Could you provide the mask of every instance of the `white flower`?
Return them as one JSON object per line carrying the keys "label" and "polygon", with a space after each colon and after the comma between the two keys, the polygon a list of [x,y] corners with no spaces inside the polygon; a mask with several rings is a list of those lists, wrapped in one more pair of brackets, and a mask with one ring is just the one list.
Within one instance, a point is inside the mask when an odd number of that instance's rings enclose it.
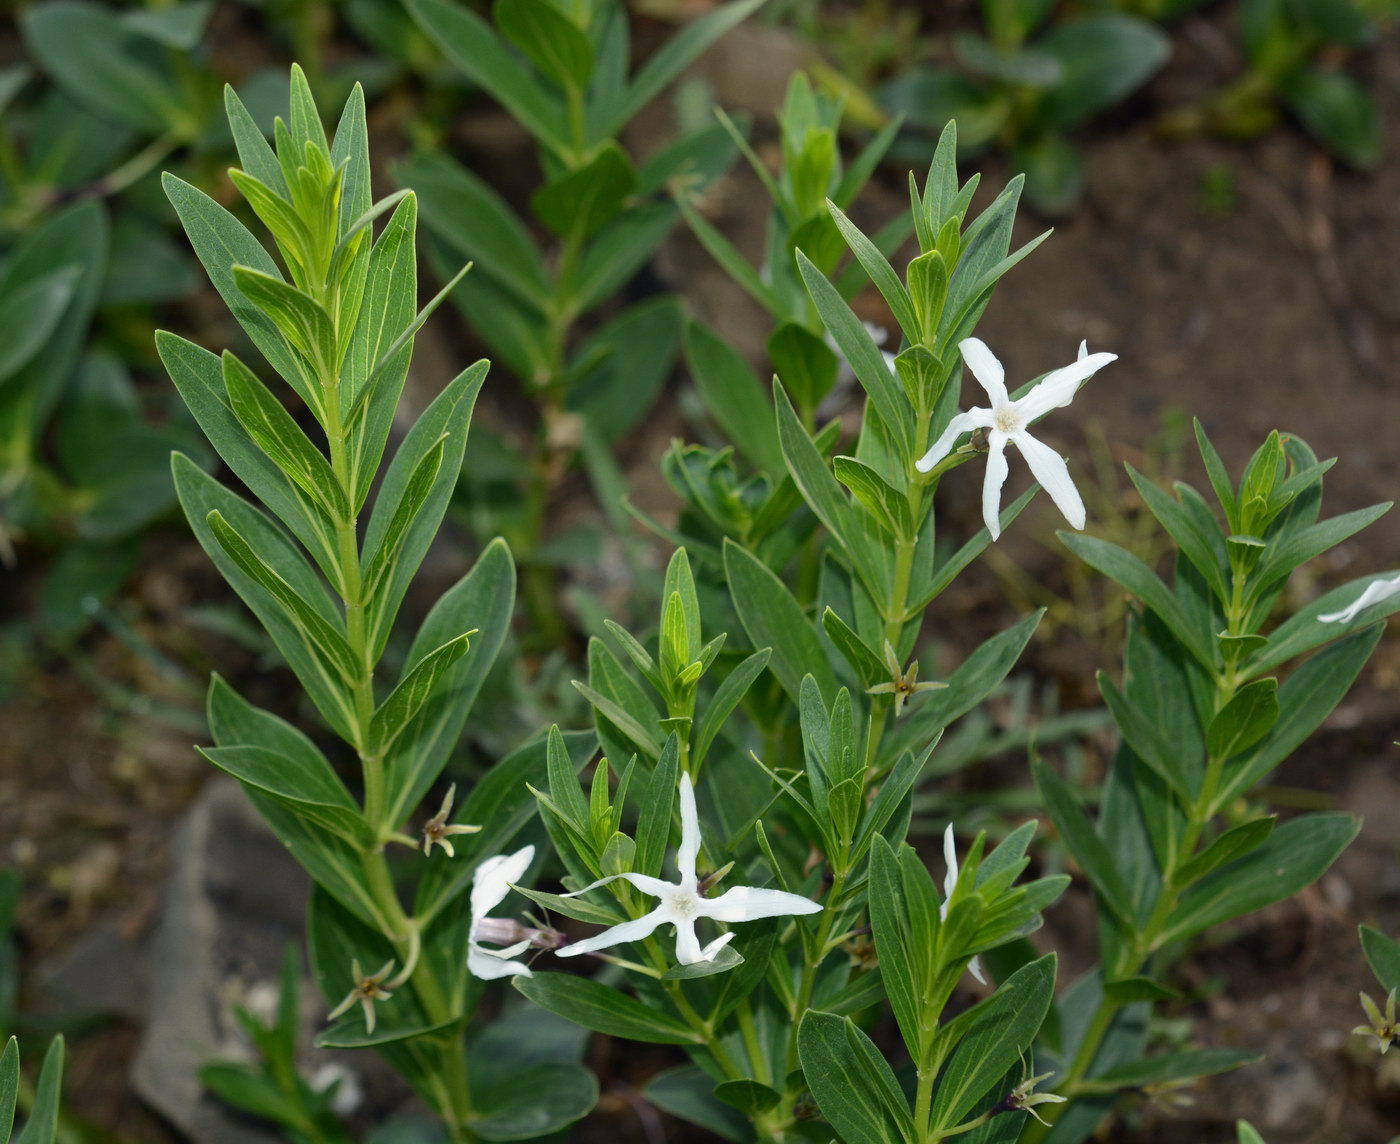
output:
{"label": "white flower", "polygon": [[927,472],[950,453],[960,434],[977,428],[988,429],[988,463],[983,489],[983,517],[992,539],[998,539],[1001,490],[1009,471],[1004,449],[1009,441],[1017,446],[1037,479],[1072,526],[1079,530],[1085,525],[1085,506],[1067,471],[1063,457],[1028,433],[1027,427],[1050,410],[1070,404],[1079,386],[1099,369],[1117,359],[1112,353],[1088,354],[1086,343],[1081,343],[1077,362],[1049,373],[1021,399],[1011,400],[1006,389],[1003,366],[980,339],[970,338],[958,343],[963,360],[991,399],[991,408],[975,408],[955,416],[939,439],[916,464],[918,471]]}
{"label": "white flower", "polygon": [[532,943],[528,936],[502,949],[488,949],[480,944],[481,940],[498,941],[506,934],[513,936],[522,931],[516,922],[506,919],[487,918],[489,911],[501,903],[510,892],[512,883],[519,881],[533,860],[534,848],[531,844],[510,855],[497,855],[483,861],[475,870],[470,902],[471,922],[467,968],[474,976],[487,980],[516,975],[533,976],[529,967],[512,959],[529,948]]}
{"label": "white flower", "polygon": [[[953,824],[949,823],[944,833],[944,853],[947,870],[944,882],[944,900],[940,907],[940,921],[946,920],[951,898],[958,879],[959,869],[956,855]],[[982,972],[979,959],[975,956],[968,964],[967,969],[979,983],[986,984],[986,980]]]}
{"label": "white flower", "polygon": [[333,1085],[337,1086],[331,1100],[331,1110],[340,1116],[347,1117],[355,1113],[364,1102],[363,1088],[357,1075],[341,1062],[333,1061],[320,1066],[310,1079],[309,1084],[314,1092],[323,1093]]}
{"label": "white flower", "polygon": [[1364,609],[1372,604],[1382,601],[1400,592],[1400,577],[1388,581],[1379,580],[1370,584],[1356,601],[1343,611],[1317,616],[1320,622],[1349,624]]}
{"label": "white flower", "polygon": [[558,951],[559,956],[573,956],[644,938],[665,923],[676,927],[676,954],[679,964],[689,965],[711,960],[735,935],[730,931],[701,948],[694,925],[702,916],[730,924],[775,916],[818,912],[824,907],[808,898],[779,890],[749,887],[733,887],[715,899],[701,895],[695,869],[701,841],[695,798],[689,774],[682,774],[680,781],[682,835],[676,861],[680,879],[675,883],[631,872],[604,878],[567,897],[581,895],[619,878],[661,901],[658,906],[641,918],[621,923],[591,937],[568,945]]}

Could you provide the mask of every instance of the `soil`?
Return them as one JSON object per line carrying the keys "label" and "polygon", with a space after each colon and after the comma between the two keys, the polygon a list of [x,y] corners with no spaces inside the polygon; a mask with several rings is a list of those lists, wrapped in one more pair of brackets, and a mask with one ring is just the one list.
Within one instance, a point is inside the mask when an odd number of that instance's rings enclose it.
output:
{"label": "soil", "polygon": [[[1080,139],[1088,171],[1086,201],[1045,246],[1006,279],[979,332],[1018,379],[1069,361],[1080,339],[1120,354],[1048,434],[1078,464],[1091,438],[1136,464],[1173,410],[1200,417],[1230,467],[1237,470],[1271,427],[1301,434],[1321,456],[1342,458],[1326,482],[1331,513],[1390,499],[1400,487],[1400,393],[1391,364],[1400,349],[1400,44],[1387,40],[1362,63],[1388,131],[1385,165],[1369,176],[1339,169],[1291,126],[1249,145],[1155,139],[1148,128],[1154,113],[1217,83],[1232,71],[1218,17],[1183,24],[1172,64],[1143,94]],[[273,696],[281,679],[236,642],[189,625],[189,605],[226,599],[195,544],[175,529],[147,538],[143,573],[113,615],[71,654],[38,654],[4,712],[0,744],[0,860],[18,867],[27,887],[15,927],[30,982],[100,920],[137,936],[149,926],[165,872],[170,826],[207,776],[190,749],[199,732],[201,684],[212,665]],[[1376,989],[1354,936],[1358,921],[1400,934],[1400,784],[1393,741],[1399,737],[1400,639],[1387,637],[1359,689],[1276,778],[1279,804],[1337,806],[1366,816],[1360,840],[1313,890],[1215,934],[1184,970],[1194,998],[1179,1015],[1198,1017],[1220,1044],[1264,1051],[1270,1064],[1201,1085],[1190,1108],[1140,1107],[1106,1139],[1224,1142],[1236,1117],[1250,1117],[1273,1144],[1379,1143],[1400,1132],[1400,1070],[1347,1035],[1361,1017],[1356,991]],[[72,1110],[136,1140],[175,1140],[127,1091],[122,1076],[137,1030],[121,1016],[72,1043]],[[643,1105],[637,1094],[651,1072],[674,1061],[627,1055],[600,1038],[593,1051],[605,1084],[604,1104],[577,1140],[682,1141],[704,1137]],[[785,37],[754,27],[730,37],[701,68],[725,105],[770,110],[800,52]],[[1055,683],[1066,706],[1091,702],[1093,666],[1109,662],[1117,631],[1060,609],[1033,644],[1021,669]],[[697,314],[758,356],[762,326],[690,237],[678,233],[656,264]],[[680,381],[621,454],[647,508],[667,505],[654,462],[670,436],[685,429]],[[1052,507],[1041,497],[1011,540],[1010,555],[1037,582],[1065,595],[1070,581]],[[1011,623],[1004,583],[990,581],[950,602],[939,638],[955,650]],[[1400,522],[1388,516],[1313,572],[1317,587],[1400,565]],[[737,171],[715,197],[717,224],[755,250],[765,202],[752,179]],[[1073,897],[1048,916],[1044,942],[1086,960],[1084,902]],[[475,143],[518,158],[523,144],[487,112],[465,128]],[[885,218],[902,207],[902,172],[883,172],[859,219]],[[27,613],[36,601],[38,569],[5,579],[4,619]],[[953,519],[975,528],[978,481],[947,482]],[[1204,483],[1193,447],[1160,475]],[[1137,506],[1116,478],[1100,492],[1129,514]],[[1000,188],[1009,173],[993,159],[982,163],[983,187]],[[1044,224],[1023,215],[1017,238],[1030,239]],[[865,315],[880,320],[879,298],[864,298]],[[1029,479],[1014,463],[1010,492]]]}

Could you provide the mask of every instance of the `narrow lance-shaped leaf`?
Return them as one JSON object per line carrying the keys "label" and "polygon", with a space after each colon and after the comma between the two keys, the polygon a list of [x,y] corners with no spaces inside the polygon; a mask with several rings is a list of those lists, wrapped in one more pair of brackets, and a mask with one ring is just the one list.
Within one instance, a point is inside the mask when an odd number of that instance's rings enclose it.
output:
{"label": "narrow lance-shaped leaf", "polygon": [[329,512],[342,521],[350,519],[350,508],[340,483],[325,456],[309,440],[284,407],[253,372],[228,350],[223,357],[223,375],[230,406],[240,423],[258,445],[286,475]]}
{"label": "narrow lance-shaped leaf", "polygon": [[361,671],[344,636],[312,608],[291,585],[257,554],[252,547],[224,518],[218,510],[213,510],[205,519],[222,548],[244,573],[261,586],[294,620],[325,659],[348,682],[357,680]]}
{"label": "narrow lance-shaped leaf", "polygon": [[449,668],[469,650],[472,630],[434,650],[420,660],[399,683],[375,712],[371,720],[370,733],[371,752],[381,758],[427,702],[435,686]]}

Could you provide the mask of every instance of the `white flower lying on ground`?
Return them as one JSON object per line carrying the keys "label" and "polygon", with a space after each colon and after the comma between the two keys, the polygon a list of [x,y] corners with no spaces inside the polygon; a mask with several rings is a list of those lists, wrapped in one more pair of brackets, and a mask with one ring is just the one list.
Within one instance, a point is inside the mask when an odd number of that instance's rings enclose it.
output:
{"label": "white flower lying on ground", "polygon": [[1392,580],[1379,580],[1370,584],[1356,601],[1343,611],[1318,616],[1318,621],[1330,623],[1350,623],[1365,608],[1400,593],[1400,576]]}
{"label": "white flower lying on ground", "polygon": [[974,429],[988,429],[988,462],[983,489],[983,517],[993,541],[999,537],[1001,490],[1010,469],[1004,453],[1008,442],[1015,444],[1026,460],[1036,480],[1042,485],[1070,524],[1078,530],[1084,527],[1086,514],[1083,502],[1069,475],[1063,456],[1028,433],[1028,426],[1050,410],[1070,404],[1079,386],[1099,369],[1117,359],[1113,353],[1088,353],[1086,343],[1081,343],[1077,362],[1047,374],[1035,387],[1018,400],[1009,399],[1002,365],[979,338],[967,338],[958,344],[965,363],[991,399],[991,408],[975,408],[956,415],[941,436],[916,464],[918,471],[928,472],[950,453],[959,435]]}
{"label": "white flower lying on ground", "polygon": [[[940,921],[946,920],[952,893],[958,880],[959,868],[956,855],[953,824],[949,823],[944,833],[944,853],[947,870],[944,882],[944,899],[940,907]],[[979,983],[986,984],[986,979],[982,972],[979,959],[975,956],[968,964],[967,969]]]}
{"label": "white flower lying on ground", "polygon": [[750,887],[733,887],[715,899],[701,895],[695,869],[701,841],[695,798],[690,776],[683,773],[680,780],[680,800],[682,835],[676,861],[680,879],[675,883],[636,873],[613,874],[567,896],[578,896],[621,878],[647,894],[658,898],[661,904],[641,918],[621,923],[591,937],[568,945],[558,951],[559,956],[573,956],[645,938],[663,924],[672,924],[676,931],[676,954],[679,964],[689,965],[711,960],[735,935],[729,931],[702,948],[696,935],[695,922],[703,917],[726,923],[749,921],[773,916],[817,913],[824,907],[805,897],[779,890]]}
{"label": "white flower lying on ground", "polygon": [[[497,855],[483,861],[474,873],[471,895],[471,922],[467,968],[476,977],[489,980],[514,975],[533,976],[529,967],[513,959],[533,944],[528,932],[512,919],[491,918],[486,915],[511,893],[511,884],[519,881],[533,860],[534,848],[531,844],[510,855]],[[485,941],[500,944],[520,938],[502,949],[489,949],[479,943]]]}

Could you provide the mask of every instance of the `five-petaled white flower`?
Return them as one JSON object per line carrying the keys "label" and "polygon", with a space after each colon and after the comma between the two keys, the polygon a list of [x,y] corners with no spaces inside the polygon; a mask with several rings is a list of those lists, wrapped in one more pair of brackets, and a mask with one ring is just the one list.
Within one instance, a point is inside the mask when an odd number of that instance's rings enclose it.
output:
{"label": "five-petaled white flower", "polygon": [[991,408],[976,408],[957,414],[926,454],[915,464],[918,471],[927,472],[950,453],[959,435],[977,428],[988,429],[988,462],[983,489],[983,517],[992,539],[998,539],[1001,490],[1010,469],[1004,453],[1008,442],[1014,443],[1025,458],[1033,474],[1074,529],[1083,529],[1086,514],[1082,499],[1070,477],[1064,458],[1030,434],[1027,427],[1050,410],[1068,405],[1083,382],[1118,356],[1111,353],[1088,354],[1086,343],[1081,343],[1077,362],[1047,374],[1040,383],[1018,400],[1009,399],[1002,365],[979,338],[967,338],[958,344],[964,361],[990,398]]}
{"label": "five-petaled white flower", "polygon": [[695,922],[702,917],[728,923],[748,921],[775,916],[819,912],[823,906],[803,896],[773,889],[735,886],[715,899],[702,896],[696,874],[696,859],[702,844],[694,794],[689,774],[682,774],[680,781],[680,800],[682,835],[676,861],[680,879],[675,883],[631,872],[606,877],[568,896],[578,896],[620,878],[661,901],[658,906],[643,917],[616,925],[592,937],[569,944],[557,951],[560,956],[573,956],[644,938],[665,923],[676,927],[676,954],[679,964],[689,965],[711,960],[735,935],[729,931],[702,948],[695,932]]}
{"label": "five-petaled white flower", "polygon": [[[951,898],[958,879],[959,869],[955,848],[954,827],[949,822],[944,835],[944,854],[947,871],[944,882],[944,899],[940,907],[940,921],[946,920]],[[979,983],[986,984],[986,979],[982,972],[979,959],[975,956],[968,964],[967,969]]]}
{"label": "five-petaled white flower", "polygon": [[[532,942],[528,932],[513,920],[487,917],[489,911],[499,905],[511,891],[511,885],[521,878],[533,860],[534,848],[531,844],[510,855],[497,855],[483,861],[475,870],[470,902],[471,918],[467,967],[475,977],[489,980],[514,975],[532,976],[531,968],[518,961],[511,960],[531,946]],[[489,949],[479,943],[484,940],[499,944],[526,935],[503,949]]]}
{"label": "five-petaled white flower", "polygon": [[1392,580],[1379,580],[1370,584],[1356,601],[1343,611],[1317,616],[1319,622],[1348,624],[1352,622],[1361,611],[1371,605],[1382,601],[1400,593],[1400,576]]}

